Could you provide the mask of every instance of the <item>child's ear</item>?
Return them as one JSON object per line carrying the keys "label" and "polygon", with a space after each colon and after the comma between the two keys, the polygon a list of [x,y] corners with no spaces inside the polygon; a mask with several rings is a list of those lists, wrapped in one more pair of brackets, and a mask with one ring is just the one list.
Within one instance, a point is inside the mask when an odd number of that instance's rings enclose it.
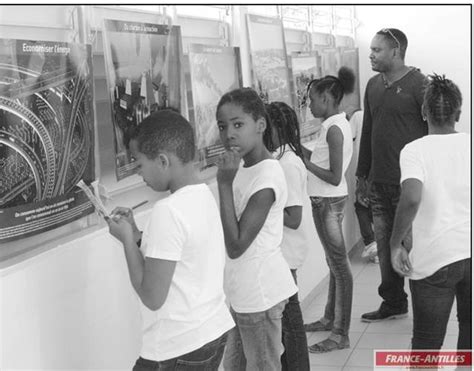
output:
{"label": "child's ear", "polygon": [[459,122],[460,117],[461,113],[461,110],[460,109],[456,112],[455,117],[455,122]]}
{"label": "child's ear", "polygon": [[261,134],[265,132],[267,125],[266,119],[262,117],[263,118],[258,119],[257,122],[257,133]]}
{"label": "child's ear", "polygon": [[330,99],[331,98],[328,92],[326,91],[324,91],[320,96],[323,103],[326,104]]}
{"label": "child's ear", "polygon": [[162,168],[166,168],[169,167],[170,161],[170,160],[167,154],[165,153],[160,153],[157,158],[157,160],[159,164]]}
{"label": "child's ear", "polygon": [[423,121],[427,121],[427,111],[425,103],[422,103],[421,112],[422,117]]}

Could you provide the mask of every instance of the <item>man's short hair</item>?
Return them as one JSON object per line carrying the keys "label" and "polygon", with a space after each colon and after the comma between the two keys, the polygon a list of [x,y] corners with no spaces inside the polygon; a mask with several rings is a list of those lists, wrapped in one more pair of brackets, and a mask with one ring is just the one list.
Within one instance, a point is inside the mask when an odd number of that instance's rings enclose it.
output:
{"label": "man's short hair", "polygon": [[377,32],[377,34],[384,36],[387,41],[395,48],[399,47],[400,51],[400,56],[404,60],[408,44],[408,41],[406,36],[403,32],[398,29],[394,28],[384,28]]}
{"label": "man's short hair", "polygon": [[195,155],[195,146],[194,133],[190,124],[183,116],[171,109],[167,109],[154,112],[139,124],[137,138],[138,150],[150,159],[156,159],[159,153],[166,152],[174,154],[185,164],[193,160]]}

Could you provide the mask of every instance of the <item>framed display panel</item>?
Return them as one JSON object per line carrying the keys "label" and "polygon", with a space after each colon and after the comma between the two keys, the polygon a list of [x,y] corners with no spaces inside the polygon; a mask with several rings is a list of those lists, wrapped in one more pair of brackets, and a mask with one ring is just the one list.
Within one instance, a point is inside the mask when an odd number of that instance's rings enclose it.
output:
{"label": "framed display panel", "polygon": [[201,169],[214,165],[218,157],[224,150],[219,137],[219,133],[216,121],[216,106],[222,95],[229,91],[242,87],[242,77],[239,48],[233,47],[212,46],[199,44],[190,44],[188,56],[189,60],[189,67],[187,75],[187,81],[189,112],[190,121],[194,124],[197,152]]}
{"label": "framed display panel", "polygon": [[346,95],[343,99],[341,103],[341,109],[345,112],[350,116],[356,111],[361,109],[360,88],[359,58],[358,48],[340,48],[341,62],[341,66],[345,66],[351,68],[354,72],[356,77],[354,89],[353,93]]}
{"label": "framed display panel", "polygon": [[248,33],[252,74],[252,85],[259,93],[263,100],[267,102],[278,101],[282,101],[288,104],[292,105],[292,101],[289,83],[289,72],[283,28],[282,22],[280,19],[264,17],[256,15],[247,14],[247,26]]}
{"label": "framed display panel", "polygon": [[332,75],[337,77],[338,71],[343,65],[352,69],[356,77],[354,89],[354,92],[349,94],[344,97],[341,103],[340,110],[346,112],[349,116],[356,110],[360,109],[359,71],[358,58],[358,48],[347,48],[340,47],[336,48],[322,48],[317,52],[321,55],[322,63],[322,72],[323,76],[328,75]]}
{"label": "framed display panel", "polygon": [[91,48],[81,44],[47,41],[8,39],[0,39],[0,230],[0,242],[23,238],[61,226],[89,214],[93,211],[92,205],[84,194],[76,185],[81,179],[88,183],[94,180],[94,119]]}
{"label": "framed display panel", "polygon": [[316,132],[319,126],[320,125],[314,125],[314,120],[318,121],[320,119],[314,119],[309,109],[309,99],[307,93],[308,84],[313,80],[321,77],[321,59],[317,52],[294,52],[291,56],[292,75],[295,92],[295,108],[300,124],[300,133],[302,141],[304,141]]}
{"label": "framed display panel", "polygon": [[136,166],[126,145],[130,135],[139,124],[154,111],[165,108],[171,108],[184,113],[182,94],[184,90],[184,83],[182,73],[182,59],[181,36],[179,26],[104,19],[103,36],[107,83],[111,105],[115,152],[116,176],[119,180],[136,173]]}
{"label": "framed display panel", "polygon": [[318,48],[317,51],[321,58],[321,68],[322,76],[331,75],[337,77],[338,71],[342,64],[341,57],[340,49],[335,47],[333,48]]}

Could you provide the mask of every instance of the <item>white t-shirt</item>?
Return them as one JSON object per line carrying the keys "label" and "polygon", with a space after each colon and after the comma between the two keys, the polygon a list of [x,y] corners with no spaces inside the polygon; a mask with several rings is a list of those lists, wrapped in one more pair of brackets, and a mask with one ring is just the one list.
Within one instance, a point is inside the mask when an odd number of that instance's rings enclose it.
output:
{"label": "white t-shirt", "polygon": [[250,313],[264,311],[293,295],[297,290],[289,267],[282,254],[281,247],[283,228],[283,212],[287,198],[287,188],[284,173],[278,161],[273,159],[266,159],[250,167],[240,167],[233,182],[233,191],[236,216],[240,220],[242,214],[246,207],[251,196],[262,189],[272,189],[275,194],[275,200],[270,209],[264,224],[254,240],[245,252],[239,257],[235,259],[227,258],[225,273],[225,286],[226,294],[234,310],[239,313]]}
{"label": "white t-shirt", "polygon": [[223,279],[225,260],[225,247],[222,226],[215,198],[206,184],[184,186],[165,199],[160,200],[154,205],[151,216],[143,233],[141,250],[145,257],[176,261],[176,267],[172,279],[168,295],[163,306],[158,311],[151,311],[141,303],[143,319],[143,342],[140,354],[143,358],[158,361],[174,358],[200,348],[207,343],[216,339],[235,325],[225,302],[223,287]]}
{"label": "white t-shirt", "polygon": [[329,149],[327,141],[327,131],[334,125],[339,127],[343,135],[343,161],[341,182],[336,186],[332,185],[316,176],[308,170],[308,192],[309,196],[329,197],[335,197],[346,196],[348,192],[345,176],[346,171],[350,163],[352,155],[352,134],[349,122],[345,119],[346,114],[344,112],[331,116],[322,123],[322,127],[315,140],[315,145],[311,156],[310,161],[320,167],[327,170],[330,168],[329,157]]}
{"label": "white t-shirt", "polygon": [[363,117],[363,112],[364,111],[361,110],[354,112],[352,116],[349,121],[352,133],[353,143],[353,153],[356,157],[357,158],[359,151],[361,137],[362,133]]}
{"label": "white t-shirt", "polygon": [[298,229],[292,229],[284,226],[283,230],[282,251],[283,255],[291,269],[297,269],[301,267],[308,253],[308,244],[307,237],[305,233],[305,226],[308,221],[307,212],[310,208],[310,202],[307,193],[307,171],[303,162],[289,147],[278,148],[275,153],[275,157],[283,153],[279,160],[281,166],[283,170],[286,179],[288,191],[288,197],[285,207],[298,206],[302,206],[302,219]]}
{"label": "white t-shirt", "polygon": [[412,265],[413,271],[410,278],[415,280],[422,279],[431,275],[444,266],[470,257],[470,136],[465,133],[441,135],[428,135],[407,144],[400,153],[401,182],[409,178],[417,179],[423,183],[421,203],[413,223],[413,247],[409,254],[409,258]]}

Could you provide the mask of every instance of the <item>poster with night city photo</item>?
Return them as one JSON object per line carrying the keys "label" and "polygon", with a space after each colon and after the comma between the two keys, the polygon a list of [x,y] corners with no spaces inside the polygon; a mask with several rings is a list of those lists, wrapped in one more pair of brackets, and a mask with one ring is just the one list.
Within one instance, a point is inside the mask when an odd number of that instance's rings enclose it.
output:
{"label": "poster with night city photo", "polygon": [[136,173],[136,164],[127,149],[130,135],[140,124],[147,117],[153,112],[160,109],[171,108],[181,112],[183,108],[181,96],[183,91],[183,82],[181,63],[182,59],[180,27],[165,25],[105,19],[104,24],[104,50],[107,82],[111,103],[114,138],[116,170],[116,175],[119,180]]}
{"label": "poster with night city photo", "polygon": [[28,40],[0,39],[0,242],[14,240],[50,230],[92,213],[93,207],[83,192],[76,185],[81,179],[88,184],[95,178],[94,159],[94,121],[91,46],[70,43]]}

